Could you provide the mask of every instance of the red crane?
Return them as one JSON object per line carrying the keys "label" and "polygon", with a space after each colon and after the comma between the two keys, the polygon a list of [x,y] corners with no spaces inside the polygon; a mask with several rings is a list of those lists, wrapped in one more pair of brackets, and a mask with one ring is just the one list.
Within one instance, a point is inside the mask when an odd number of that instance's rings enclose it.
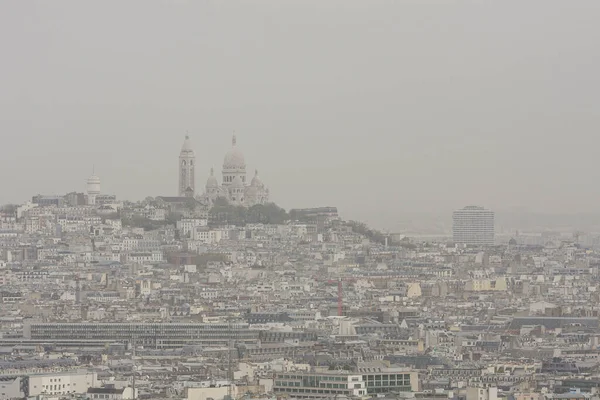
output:
{"label": "red crane", "polygon": [[338,284],[338,316],[342,316],[343,314],[343,296],[342,279],[339,279]]}
{"label": "red crane", "polygon": [[[343,281],[353,281],[356,279],[354,278],[340,278],[337,280],[338,294],[338,304],[337,309],[338,307],[338,316],[343,316]],[[332,284],[336,282],[337,281],[331,280],[330,280],[326,283],[331,284]]]}

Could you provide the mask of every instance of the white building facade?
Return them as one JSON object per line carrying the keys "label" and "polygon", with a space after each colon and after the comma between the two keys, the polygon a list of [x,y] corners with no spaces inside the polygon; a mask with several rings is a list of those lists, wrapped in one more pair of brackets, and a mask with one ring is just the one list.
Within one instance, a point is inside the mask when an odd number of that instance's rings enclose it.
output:
{"label": "white building facade", "polygon": [[453,216],[453,239],[455,243],[459,244],[479,246],[490,246],[494,245],[494,212],[477,206],[468,206],[460,210],[454,211]]}
{"label": "white building facade", "polygon": [[42,394],[53,395],[61,395],[86,393],[89,388],[98,384],[96,372],[86,372],[79,372],[59,374],[55,374],[33,375],[29,377],[29,396],[37,396]]}
{"label": "white building facade", "polygon": [[179,197],[193,197],[195,193],[195,154],[193,150],[189,136],[186,135],[185,140],[180,153],[179,158]]}
{"label": "white building facade", "polygon": [[[220,198],[227,200],[230,204],[248,207],[258,204],[266,204],[269,200],[269,189],[264,185],[256,170],[253,179],[248,183],[245,157],[237,146],[237,140],[235,134],[232,139],[232,148],[225,154],[222,170],[222,181],[220,185],[214,173],[214,169],[211,169],[205,188],[204,194],[197,196],[198,200],[211,204]],[[195,158],[189,138],[186,136],[179,160],[180,167],[179,182],[179,197],[194,197],[195,189],[194,176]]]}

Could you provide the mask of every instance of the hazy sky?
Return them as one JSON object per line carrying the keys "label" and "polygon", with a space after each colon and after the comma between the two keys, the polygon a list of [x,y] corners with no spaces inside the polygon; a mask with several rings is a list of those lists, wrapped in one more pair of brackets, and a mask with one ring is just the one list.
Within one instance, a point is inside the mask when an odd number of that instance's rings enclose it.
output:
{"label": "hazy sky", "polygon": [[218,174],[235,129],[250,172],[257,168],[271,190],[272,199],[284,207],[338,205],[344,217],[362,219],[380,226],[393,226],[394,219],[407,212],[439,212],[477,203],[495,209],[522,207],[548,212],[598,210],[600,167],[600,0],[478,1],[276,0],[268,1],[190,0],[48,1],[8,0],[0,2],[0,203],[25,201],[32,195],[83,191],[94,164],[104,192],[128,199],[177,194],[177,157],[187,129],[197,153],[197,187],[203,187],[212,165]]}

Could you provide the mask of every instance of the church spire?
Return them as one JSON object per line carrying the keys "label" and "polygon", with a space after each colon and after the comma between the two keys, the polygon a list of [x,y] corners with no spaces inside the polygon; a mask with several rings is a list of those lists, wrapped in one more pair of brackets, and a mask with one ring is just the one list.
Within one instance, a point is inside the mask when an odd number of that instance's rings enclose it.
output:
{"label": "church spire", "polygon": [[235,131],[232,137],[232,146],[235,147],[237,143],[237,139],[235,133]]}

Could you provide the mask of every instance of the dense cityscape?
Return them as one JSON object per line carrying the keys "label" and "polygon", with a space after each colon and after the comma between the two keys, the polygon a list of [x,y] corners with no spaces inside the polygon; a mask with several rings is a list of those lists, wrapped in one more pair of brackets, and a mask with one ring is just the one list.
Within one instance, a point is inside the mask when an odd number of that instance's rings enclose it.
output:
{"label": "dense cityscape", "polygon": [[334,205],[285,211],[270,201],[270,191],[256,172],[247,180],[246,162],[234,136],[224,159],[220,184],[213,169],[206,168],[207,183],[200,189],[196,188],[197,164],[192,141],[186,136],[178,161],[179,173],[172,193],[132,202],[102,192],[101,179],[94,175],[88,179],[86,193],[73,192],[62,195],[35,194],[30,201],[2,206],[0,221],[0,399],[90,399],[97,400],[170,399],[197,400],[307,398],[355,399],[494,400],[597,399],[600,386],[600,330],[598,313],[600,261],[596,237],[547,231],[506,237],[495,235],[494,212],[479,206],[466,206],[452,214],[453,230],[447,238],[427,239],[380,231],[356,221],[345,221]]}

